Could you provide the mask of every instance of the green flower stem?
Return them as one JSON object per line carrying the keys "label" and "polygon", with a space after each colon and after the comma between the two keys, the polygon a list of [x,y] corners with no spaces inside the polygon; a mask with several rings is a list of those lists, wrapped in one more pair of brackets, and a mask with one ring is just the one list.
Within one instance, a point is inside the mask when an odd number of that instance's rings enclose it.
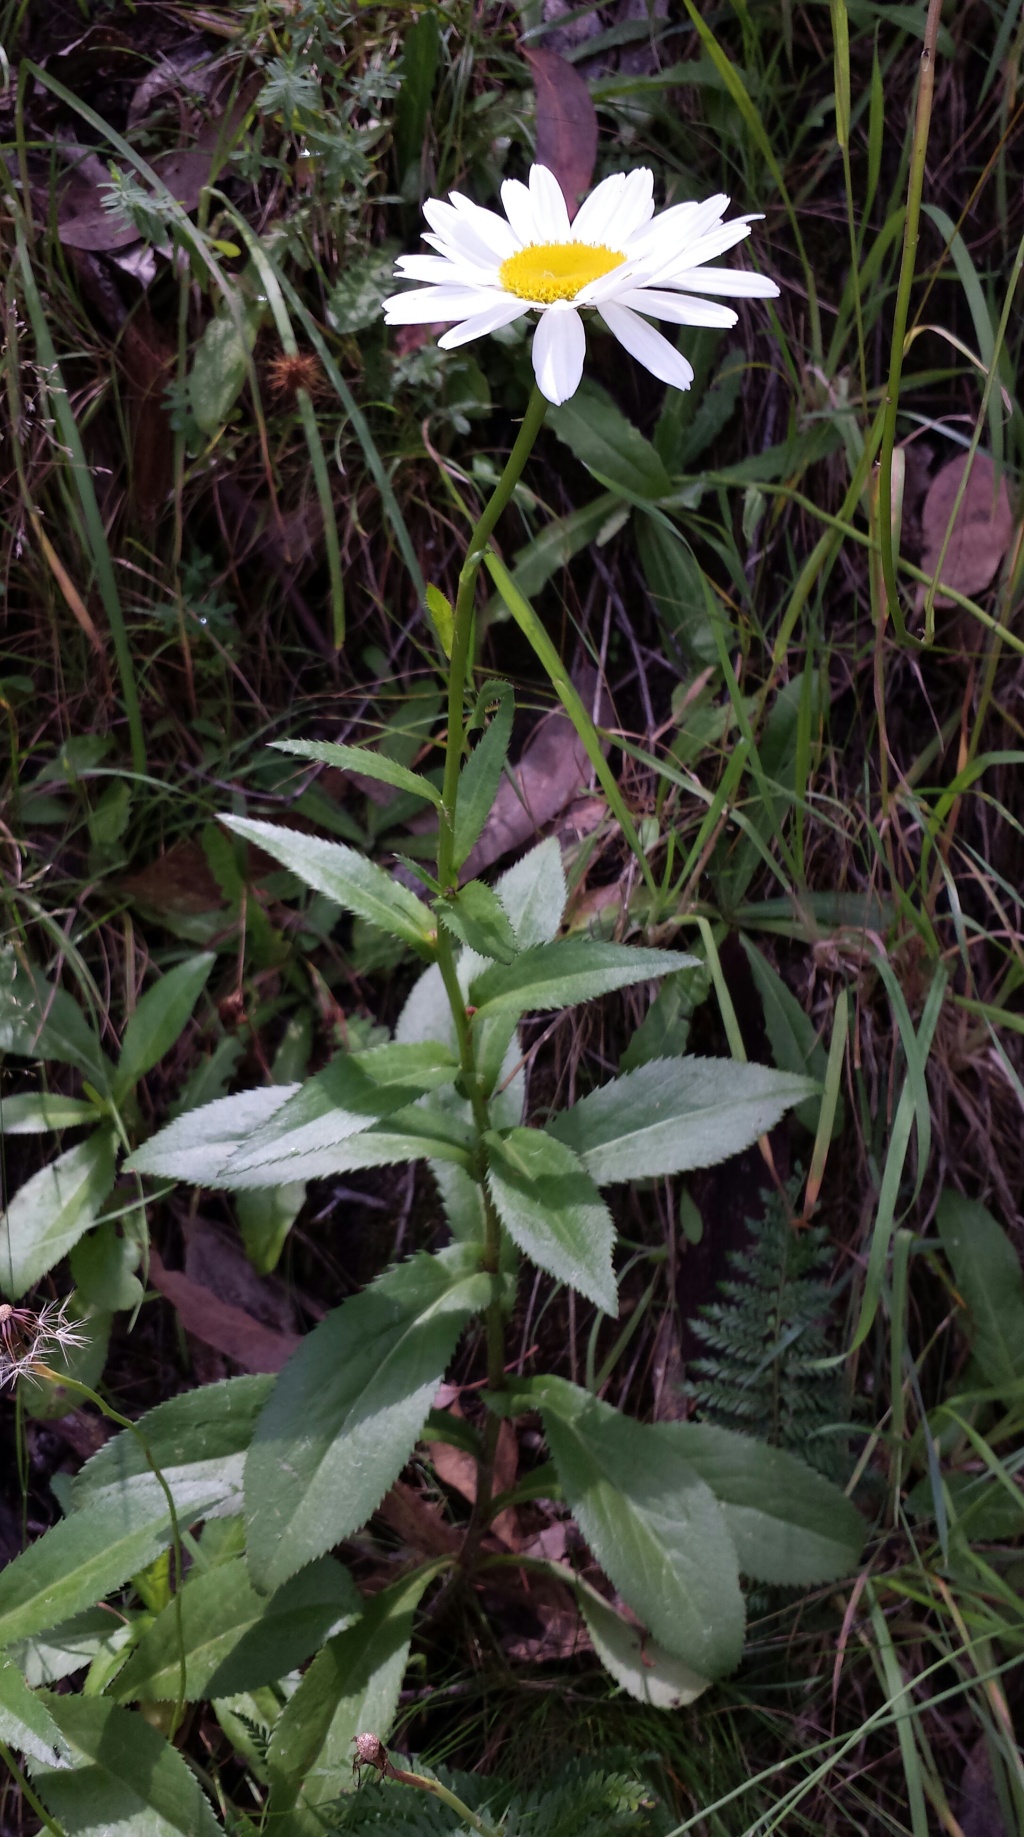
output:
{"label": "green flower stem", "polygon": [[387,1760],[384,1770],[387,1777],[399,1783],[428,1793],[445,1803],[480,1837],[499,1837],[499,1832],[467,1807],[460,1799],[439,1781],[396,1767]]}
{"label": "green flower stem", "polygon": [[478,573],[490,537],[519,480],[543,422],[548,401],[535,386],[518,435],[501,478],[471,534],[458,585],[448,683],[448,730],[438,848],[438,879],[444,892],[454,887],[454,823],[458,781],[462,760],[465,729],[464,702],[473,620],[473,604]]}

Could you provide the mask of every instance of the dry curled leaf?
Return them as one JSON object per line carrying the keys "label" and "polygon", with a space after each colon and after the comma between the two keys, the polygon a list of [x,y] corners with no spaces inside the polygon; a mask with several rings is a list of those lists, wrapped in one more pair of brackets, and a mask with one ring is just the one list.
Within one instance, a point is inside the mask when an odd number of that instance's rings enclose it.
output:
{"label": "dry curled leaf", "polygon": [[[941,565],[941,582],[968,597],[985,589],[991,583],[1010,544],[1014,523],[1004,474],[996,485],[993,461],[987,453],[976,452]],[[964,453],[942,467],[928,489],[922,513],[923,551],[921,565],[925,572],[934,575],[940,559],[969,457]],[[934,599],[938,607],[955,603],[939,592]],[[925,588],[919,594],[923,603]]]}
{"label": "dry curled leaf", "polygon": [[553,51],[527,49],[522,53],[532,70],[536,92],[536,161],[553,172],[562,190],[570,219],[577,213],[581,194],[589,189],[597,150],[598,128],[595,108],[585,81],[576,69]]}

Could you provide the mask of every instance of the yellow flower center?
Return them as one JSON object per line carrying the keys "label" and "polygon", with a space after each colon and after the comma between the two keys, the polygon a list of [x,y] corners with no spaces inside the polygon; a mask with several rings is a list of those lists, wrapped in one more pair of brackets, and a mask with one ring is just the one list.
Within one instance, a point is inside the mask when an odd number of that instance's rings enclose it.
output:
{"label": "yellow flower center", "polygon": [[626,256],[603,245],[569,242],[567,243],[529,245],[504,261],[499,268],[499,279],[504,288],[518,297],[535,301],[547,305],[559,300],[571,300],[587,285],[625,262]]}

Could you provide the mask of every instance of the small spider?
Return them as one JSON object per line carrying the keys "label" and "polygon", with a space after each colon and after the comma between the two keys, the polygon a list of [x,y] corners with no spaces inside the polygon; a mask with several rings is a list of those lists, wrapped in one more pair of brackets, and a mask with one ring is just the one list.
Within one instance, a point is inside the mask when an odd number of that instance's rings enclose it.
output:
{"label": "small spider", "polygon": [[376,1769],[378,1780],[382,1780],[391,1769],[387,1751],[382,1741],[373,1733],[361,1733],[354,1738],[356,1753],[352,1765],[353,1774],[357,1786],[361,1785],[362,1769],[368,1766]]}

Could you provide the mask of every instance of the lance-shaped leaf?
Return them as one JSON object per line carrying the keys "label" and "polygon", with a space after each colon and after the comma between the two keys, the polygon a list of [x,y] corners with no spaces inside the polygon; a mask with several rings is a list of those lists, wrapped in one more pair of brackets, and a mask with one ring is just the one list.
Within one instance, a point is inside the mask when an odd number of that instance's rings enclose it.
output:
{"label": "lance-shaped leaf", "polygon": [[593,1589],[577,1579],[575,1591],[597,1656],[616,1681],[635,1699],[660,1709],[672,1709],[692,1703],[709,1687],[710,1680],[701,1676],[629,1621]]}
{"label": "lance-shaped leaf", "polygon": [[411,1104],[427,1092],[453,1082],[459,1064],[446,1049],[433,1041],[412,1045],[393,1042],[360,1054],[340,1053],[325,1070],[301,1086],[262,1126],[254,1130],[229,1161],[231,1174],[281,1160],[287,1155],[314,1153],[332,1147]]}
{"label": "lance-shaped leaf", "polygon": [[740,1660],[745,1617],[736,1556],[722,1511],[710,1489],[664,1431],[673,1425],[641,1425],[563,1379],[536,1380],[529,1388],[542,1412],[547,1440],[566,1498],[600,1564],[625,1600],[648,1626],[655,1639],[700,1676],[711,1678],[730,1672]]}
{"label": "lance-shaped leaf", "polygon": [[185,1653],[186,1700],[229,1696],[273,1683],[295,1669],[333,1632],[352,1621],[362,1610],[363,1602],[347,1570],[327,1555],[301,1569],[268,1599],[253,1590],[242,1556],[188,1576],[177,1600],[170,1601],[144,1633],[112,1689],[119,1701],[176,1700],[180,1684],[179,1649]]}
{"label": "lance-shaped leaf", "polygon": [[544,1130],[516,1127],[503,1136],[488,1134],[488,1185],[499,1217],[517,1246],[540,1267],[588,1298],[607,1314],[618,1312],[616,1283],[612,1262],[614,1228],[610,1213],[576,1155]]}
{"label": "lance-shaped leaf", "polygon": [[944,1249],[952,1267],[957,1288],[967,1306],[967,1326],[974,1356],[991,1386],[1016,1393],[1024,1373],[1024,1276],[1016,1247],[985,1205],[947,1189],[941,1196],[937,1213],[937,1224]]}
{"label": "lance-shaped leaf", "polygon": [[60,986],[50,983],[35,965],[20,960],[12,948],[0,950],[0,1052],[13,1052],[34,1060],[53,1059],[75,1066],[103,1093],[107,1092],[111,1068],[93,1031],[74,998]]}
{"label": "lance-shaped leaf", "polygon": [[479,881],[470,881],[455,894],[435,900],[434,909],[440,922],[462,942],[482,957],[506,964],[513,962],[519,948],[514,930],[504,909],[495,892]]}
{"label": "lance-shaped leaf", "polygon": [[301,1087],[297,1084],[271,1085],[225,1097],[185,1112],[136,1149],[125,1165],[125,1170],[188,1181],[194,1185],[216,1187],[222,1184],[222,1171],[233,1156]]}
{"label": "lance-shaped leaf", "polygon": [[598,1186],[711,1165],[741,1151],[774,1126],[788,1108],[808,1097],[816,1088],[810,1080],[771,1068],[727,1059],[689,1058],[652,1060],[595,1091],[549,1122],[550,1132],[576,1152]]}
{"label": "lance-shaped leaf", "polygon": [[394,1113],[381,1124],[364,1129],[331,1146],[293,1154],[286,1144],[254,1166],[229,1161],[214,1184],[238,1191],[327,1177],[338,1173],[423,1159],[445,1159],[464,1169],[470,1165],[475,1140],[469,1124],[441,1103],[418,1102]]}
{"label": "lance-shaped leaf", "polygon": [[794,1455],[739,1434],[702,1423],[680,1422],[658,1425],[661,1440],[672,1445],[713,1492],[721,1507],[735,1548],[740,1570],[757,1581],[780,1586],[812,1586],[850,1574],[857,1566],[866,1531],[859,1513],[841,1490]]}
{"label": "lance-shaped leaf", "polygon": [[354,848],[272,824],[250,819],[222,816],[220,821],[238,835],[254,843],[291,872],[308,887],[329,897],[344,909],[425,954],[432,954],[435,930],[429,910],[412,893]]}
{"label": "lance-shaped leaf", "polygon": [[123,1430],[86,1463],[72,1483],[72,1503],[75,1515],[86,1506],[145,1498],[164,1501],[154,1470],[158,1468],[180,1511],[197,1517],[197,1499],[205,1500],[203,1516],[229,1514],[241,1510],[242,1467],[255,1423],[274,1385],[271,1376],[255,1375],[234,1378],[198,1388],[162,1402],[140,1418],[133,1431]]}
{"label": "lance-shaped leaf", "polygon": [[16,1300],[68,1252],[94,1223],[113,1182],[115,1166],[115,1139],[110,1128],[102,1128],[37,1172],[15,1194],[0,1221],[0,1289]]}
{"label": "lance-shaped leaf", "polygon": [[441,808],[441,797],[434,785],[420,774],[378,752],[365,748],[338,743],[289,740],[270,743],[276,750],[322,762],[349,773],[358,773],[412,794]]}
{"label": "lance-shaped leaf", "polygon": [[276,1724],[268,1753],[272,1785],[270,1809],[272,1819],[292,1807],[301,1785],[304,1804],[317,1807],[352,1787],[352,1739],[368,1729],[386,1739],[394,1716],[408,1657],[414,1614],[424,1592],[443,1564],[433,1563],[385,1589],[365,1603],[362,1617],[351,1627],[331,1638],[310,1666]]}
{"label": "lance-shaped leaf", "polygon": [[46,1806],[68,1833],[130,1833],[132,1837],[220,1837],[221,1827],[196,1777],[181,1755],[140,1715],[121,1708],[105,1697],[57,1696],[47,1692],[40,1697],[73,1752],[77,1764],[63,1771],[32,1763],[30,1771]]}
{"label": "lance-shaped leaf", "polygon": [[458,783],[454,827],[454,865],[459,868],[469,855],[491,810],[501,777],[511,735],[514,712],[514,692],[508,683],[492,681],[485,684],[478,699],[478,708],[497,698],[498,706],[489,724],[462,767]]}
{"label": "lance-shaped leaf", "polygon": [[133,1636],[133,1623],[113,1616],[105,1607],[91,1607],[52,1628],[13,1643],[8,1654],[33,1688],[59,1680],[90,1665],[97,1655],[102,1654],[108,1670],[112,1672],[114,1657]]}
{"label": "lance-shaped leaf", "polygon": [[250,1572],[257,1587],[269,1591],[366,1522],[408,1459],[465,1322],[491,1300],[493,1279],[479,1271],[479,1252],[455,1244],[436,1256],[422,1255],[392,1270],[328,1315],[308,1337],[283,1370],[258,1423],[246,1465],[245,1490]]}
{"label": "lance-shaped leaf", "polygon": [[160,1061],[175,1043],[189,1019],[216,960],[214,952],[206,952],[189,959],[162,974],[141,998],[126,1026],[114,1087],[115,1097],[120,1101],[142,1076]]}
{"label": "lance-shaped leaf", "polygon": [[6,1656],[0,1654],[0,1740],[23,1755],[28,1760],[56,1767],[65,1767],[72,1763],[70,1751],[59,1729],[42,1700],[32,1691],[18,1667]]}
{"label": "lance-shaped leaf", "polygon": [[96,1121],[100,1113],[89,1100],[70,1098],[47,1092],[34,1093],[16,1093],[0,1099],[0,1134],[6,1136],[20,1134],[37,1134],[68,1129],[85,1122]]}
{"label": "lance-shaped leaf", "polygon": [[480,1023],[501,1016],[515,1018],[524,1013],[563,1008],[639,982],[652,980],[693,965],[696,960],[681,953],[607,943],[576,936],[525,950],[510,966],[494,964],[474,979],[469,991]]}

